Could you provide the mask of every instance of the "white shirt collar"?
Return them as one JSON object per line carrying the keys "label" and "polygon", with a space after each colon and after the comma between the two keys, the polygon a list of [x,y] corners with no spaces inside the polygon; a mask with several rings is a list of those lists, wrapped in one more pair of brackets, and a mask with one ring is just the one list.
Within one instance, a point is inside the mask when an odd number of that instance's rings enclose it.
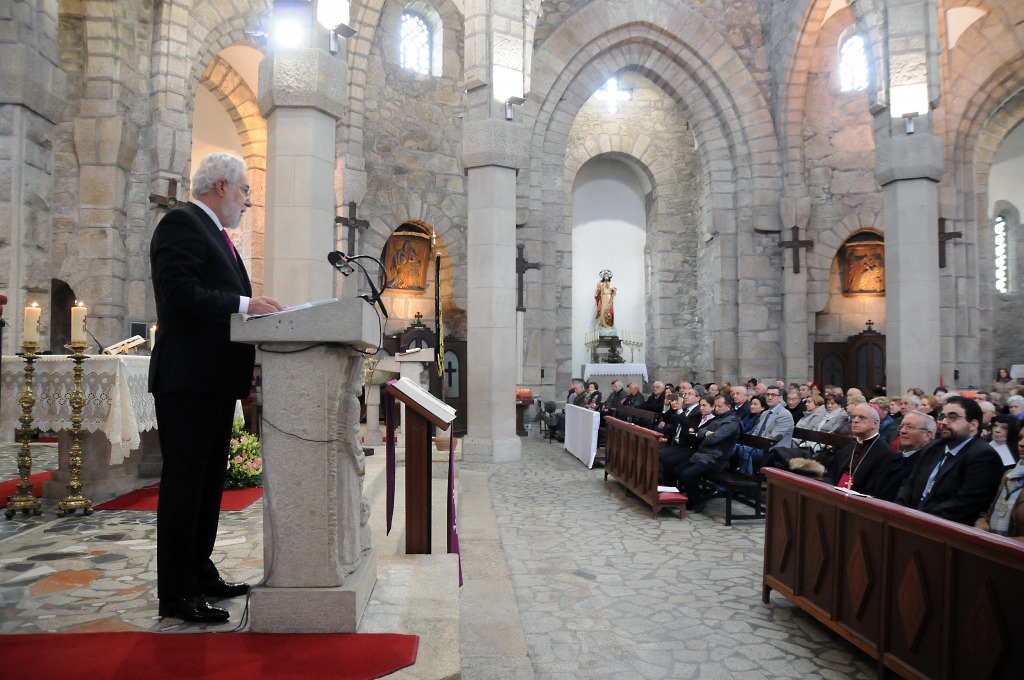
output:
{"label": "white shirt collar", "polygon": [[213,221],[219,230],[223,231],[225,229],[217,216],[210,207],[198,199],[193,197],[192,202],[201,208]]}

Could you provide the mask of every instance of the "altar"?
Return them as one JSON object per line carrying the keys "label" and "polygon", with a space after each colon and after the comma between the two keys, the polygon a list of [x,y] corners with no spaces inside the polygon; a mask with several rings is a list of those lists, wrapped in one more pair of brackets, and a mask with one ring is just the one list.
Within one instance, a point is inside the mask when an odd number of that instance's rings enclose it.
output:
{"label": "altar", "polygon": [[645,363],[592,363],[583,365],[582,372],[584,381],[593,381],[598,383],[598,387],[606,398],[610,391],[610,385],[617,379],[622,381],[624,386],[631,382],[637,382],[641,390],[644,391],[644,386],[648,378],[648,371]]}
{"label": "altar", "polygon": [[[142,479],[159,477],[161,462],[154,402],[148,390],[149,356],[90,356],[83,363],[82,391],[84,395],[81,481],[84,495],[95,502],[126,493],[143,485]],[[51,499],[64,499],[69,478],[69,465],[71,409],[70,398],[74,388],[73,361],[67,355],[46,355],[37,357],[32,387],[36,400],[33,410],[33,426],[41,430],[58,432],[59,463],[51,481],[43,483],[43,497]],[[23,387],[25,362],[20,356],[3,356],[0,366],[3,399],[0,403],[0,438],[14,442],[21,414],[19,399]]]}

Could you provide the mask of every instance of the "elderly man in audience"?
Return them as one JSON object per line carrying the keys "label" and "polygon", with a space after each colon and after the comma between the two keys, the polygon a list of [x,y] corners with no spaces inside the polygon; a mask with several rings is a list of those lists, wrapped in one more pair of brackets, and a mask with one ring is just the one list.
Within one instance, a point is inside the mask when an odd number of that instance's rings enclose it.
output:
{"label": "elderly man in audience", "polygon": [[898,441],[900,449],[883,472],[877,484],[873,484],[873,497],[890,502],[894,502],[903,482],[912,471],[918,459],[918,452],[933,441],[936,433],[936,422],[931,416],[919,411],[912,411],[905,416],[900,425]]}
{"label": "elderly man in audience", "polygon": [[653,383],[651,395],[638,407],[656,413],[662,413],[664,404],[665,393],[664,392],[664,383],[659,380]]}
{"label": "elderly man in audience", "polygon": [[750,408],[749,400],[750,394],[747,388],[742,385],[731,386],[730,392],[731,400],[733,405],[732,407],[741,423],[743,419],[749,416]]}
{"label": "elderly man in audience", "polygon": [[627,394],[621,405],[637,408],[642,408],[645,402],[645,398],[638,386],[634,381],[627,384]]}
{"label": "elderly man in audience", "polygon": [[982,419],[981,410],[976,401],[960,396],[948,397],[943,407],[939,439],[919,453],[912,473],[904,480],[896,499],[897,503],[955,522],[972,525],[991,501],[1003,471],[1002,460],[988,443],[978,437]]}
{"label": "elderly man in audience", "polygon": [[611,383],[611,391],[606,400],[602,403],[601,408],[603,414],[614,415],[617,408],[621,405],[628,394],[621,380],[617,379]]}
{"label": "elderly man in audience", "polygon": [[678,481],[678,485],[688,495],[687,509],[699,513],[707,501],[700,496],[700,478],[709,473],[723,471],[727,466],[734,447],[741,433],[739,420],[733,410],[731,400],[728,396],[721,394],[714,401],[714,419],[697,433],[699,444],[691,457],[675,467],[670,474]]}
{"label": "elderly man in audience", "polygon": [[[977,528],[1024,542],[1024,472],[1024,463],[1020,463],[1006,471],[987,510],[982,512],[975,524]],[[1024,439],[1018,445],[1018,456],[1024,460]]]}
{"label": "elderly man in audience", "polygon": [[800,421],[806,415],[807,411],[804,401],[801,398],[798,391],[794,390],[790,390],[787,394],[786,399],[786,408],[789,412],[795,423]]}
{"label": "elderly man in audience", "polygon": [[824,479],[835,486],[870,495],[876,495],[876,485],[881,484],[881,474],[888,466],[894,455],[879,435],[880,413],[876,406],[865,403],[854,405],[851,420],[851,432],[856,441],[839,450],[828,467]]}
{"label": "elderly man in audience", "polygon": [[679,465],[690,458],[704,437],[704,429],[714,420],[714,408],[716,396],[705,395],[699,399],[696,416],[688,420],[686,428],[677,428],[675,432],[666,436],[666,440],[659,452],[659,479],[664,485],[675,481],[671,476],[672,471]]}

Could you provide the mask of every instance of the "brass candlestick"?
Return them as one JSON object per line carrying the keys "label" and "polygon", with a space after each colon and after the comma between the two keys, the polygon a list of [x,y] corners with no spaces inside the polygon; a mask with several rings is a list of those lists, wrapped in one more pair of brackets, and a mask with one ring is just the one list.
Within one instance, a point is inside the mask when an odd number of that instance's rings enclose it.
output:
{"label": "brass candlestick", "polygon": [[81,492],[82,486],[80,479],[82,464],[81,452],[83,409],[85,401],[82,387],[84,352],[87,346],[85,342],[74,341],[69,345],[73,352],[72,360],[75,364],[73,370],[74,386],[70,400],[72,410],[70,435],[72,443],[69,455],[69,470],[70,474],[66,497],[57,504],[57,515],[61,517],[78,509],[82,509],[84,515],[90,515],[92,511],[92,501],[84,497]]}
{"label": "brass candlestick", "polygon": [[35,515],[41,515],[41,503],[33,494],[33,484],[29,479],[31,472],[31,453],[30,444],[35,430],[32,426],[32,410],[36,401],[32,387],[34,372],[34,363],[39,347],[38,343],[24,341],[22,345],[23,357],[26,363],[24,370],[24,383],[19,400],[22,410],[22,414],[19,419],[22,426],[16,433],[21,445],[18,457],[18,469],[20,480],[16,486],[16,495],[9,497],[5,515],[8,520],[12,519],[15,513],[20,510],[25,514],[31,512]]}

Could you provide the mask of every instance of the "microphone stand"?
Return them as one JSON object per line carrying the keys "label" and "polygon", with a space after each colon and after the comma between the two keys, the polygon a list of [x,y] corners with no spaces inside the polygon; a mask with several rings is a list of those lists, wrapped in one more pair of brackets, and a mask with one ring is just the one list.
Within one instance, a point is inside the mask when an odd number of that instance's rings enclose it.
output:
{"label": "microphone stand", "polygon": [[375,257],[367,255],[347,256],[349,262],[353,263],[361,269],[371,290],[371,295],[364,294],[357,296],[367,301],[372,306],[376,304],[379,308],[385,318],[389,318],[388,312],[381,298],[382,293],[386,290],[386,283],[378,290],[367,270],[358,260],[363,259],[371,260],[379,266],[382,272],[386,271],[383,264]]}

